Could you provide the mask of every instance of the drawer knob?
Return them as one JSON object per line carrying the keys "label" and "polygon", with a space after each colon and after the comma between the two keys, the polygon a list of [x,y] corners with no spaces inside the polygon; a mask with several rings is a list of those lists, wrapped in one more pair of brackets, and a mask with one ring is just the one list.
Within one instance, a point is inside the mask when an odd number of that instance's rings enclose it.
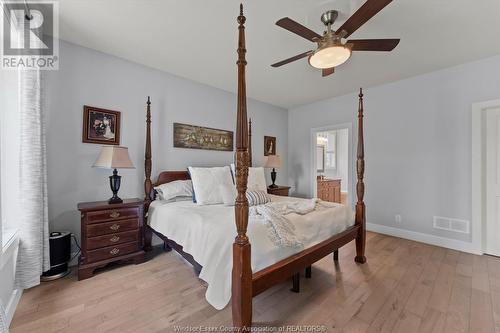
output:
{"label": "drawer knob", "polygon": [[115,235],[109,240],[112,242],[118,242],[120,239],[120,237]]}
{"label": "drawer knob", "polygon": [[113,248],[110,252],[110,254],[114,255],[118,254],[120,250],[117,248]]}
{"label": "drawer knob", "polygon": [[110,217],[112,218],[116,218],[120,216],[120,213],[116,211],[112,211],[114,212],[110,213]]}
{"label": "drawer knob", "polygon": [[112,224],[114,225],[110,226],[110,229],[115,231],[119,229],[120,227],[120,225],[116,224]]}

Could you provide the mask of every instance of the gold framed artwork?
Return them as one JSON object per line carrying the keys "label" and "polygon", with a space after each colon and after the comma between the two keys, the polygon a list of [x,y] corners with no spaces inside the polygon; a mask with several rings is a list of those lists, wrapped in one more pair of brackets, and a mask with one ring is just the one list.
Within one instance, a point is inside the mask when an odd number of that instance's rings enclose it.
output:
{"label": "gold framed artwork", "polygon": [[276,137],[266,136],[264,136],[264,156],[275,155],[276,155]]}
{"label": "gold framed artwork", "polygon": [[114,111],[85,105],[83,111],[83,121],[82,142],[109,145],[120,145],[120,129],[121,113],[118,111]]}
{"label": "gold framed artwork", "polygon": [[233,151],[233,132],[231,131],[210,128],[198,126],[179,123],[173,123],[173,141],[174,147],[181,148],[210,150],[225,151]]}

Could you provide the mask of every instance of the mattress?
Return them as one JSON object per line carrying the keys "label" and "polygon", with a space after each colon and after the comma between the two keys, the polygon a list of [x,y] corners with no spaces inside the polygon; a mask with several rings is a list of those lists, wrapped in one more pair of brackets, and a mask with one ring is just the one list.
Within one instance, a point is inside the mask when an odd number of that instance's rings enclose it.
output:
{"label": "mattress", "polygon": [[[152,203],[149,209],[148,223],[155,230],[182,246],[184,251],[192,255],[197,262],[203,267],[198,277],[207,282],[206,300],[214,307],[220,310],[230,302],[231,293],[232,246],[236,233],[234,206],[214,205],[198,205],[190,201],[166,202],[157,200]],[[278,247],[270,240],[266,225],[259,219],[250,216],[247,234],[252,247],[252,271],[256,272],[345,230],[354,224],[354,214],[350,208],[339,204],[335,204],[328,208],[320,208],[304,215],[292,213],[285,216],[295,226],[295,233],[301,237],[304,246],[294,247]],[[272,201],[283,201],[308,200],[297,198],[270,195]]]}

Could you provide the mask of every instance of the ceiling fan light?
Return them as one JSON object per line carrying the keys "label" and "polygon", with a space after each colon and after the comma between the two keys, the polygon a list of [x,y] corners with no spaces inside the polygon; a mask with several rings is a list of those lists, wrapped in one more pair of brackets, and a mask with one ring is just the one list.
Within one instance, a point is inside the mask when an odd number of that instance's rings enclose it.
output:
{"label": "ceiling fan light", "polygon": [[316,51],[315,51],[313,55],[309,57],[309,61],[310,65],[316,68],[321,69],[336,67],[342,64],[348,60],[351,55],[351,49],[342,45],[335,45],[328,47],[322,48]]}

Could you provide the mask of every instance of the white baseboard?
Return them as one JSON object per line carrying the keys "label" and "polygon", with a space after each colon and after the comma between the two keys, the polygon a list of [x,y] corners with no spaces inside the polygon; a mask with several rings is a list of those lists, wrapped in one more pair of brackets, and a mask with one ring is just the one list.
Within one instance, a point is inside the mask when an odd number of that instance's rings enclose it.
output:
{"label": "white baseboard", "polygon": [[13,291],[11,296],[8,302],[5,310],[6,312],[6,317],[7,325],[10,326],[10,324],[14,315],[15,311],[20,299],[22,294],[22,290],[21,289],[17,289]]}
{"label": "white baseboard", "polygon": [[377,224],[371,223],[366,223],[367,230],[379,233],[397,237],[411,240],[433,245],[447,248],[460,251],[480,255],[484,253],[475,247],[473,243],[437,236],[413,231],[405,229],[401,229]]}

